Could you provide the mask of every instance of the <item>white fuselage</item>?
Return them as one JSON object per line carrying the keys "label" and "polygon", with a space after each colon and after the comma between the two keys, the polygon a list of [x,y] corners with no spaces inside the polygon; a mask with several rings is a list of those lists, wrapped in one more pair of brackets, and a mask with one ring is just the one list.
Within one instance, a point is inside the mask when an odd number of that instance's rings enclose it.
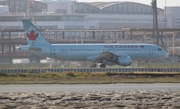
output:
{"label": "white fuselage", "polygon": [[[168,53],[158,46],[153,44],[51,44],[47,45],[29,46],[22,46],[21,49],[35,54],[40,55],[47,57],[54,58],[62,60],[75,61],[89,61],[88,56],[96,56],[100,55],[104,50],[117,55],[118,56],[126,55],[124,56],[130,56],[132,60],[146,60],[144,61],[153,60],[159,60],[163,59],[168,58]],[[41,49],[40,51],[29,50],[30,47],[38,48],[42,48]],[[94,61],[92,60],[94,59],[90,60],[90,61]]]}

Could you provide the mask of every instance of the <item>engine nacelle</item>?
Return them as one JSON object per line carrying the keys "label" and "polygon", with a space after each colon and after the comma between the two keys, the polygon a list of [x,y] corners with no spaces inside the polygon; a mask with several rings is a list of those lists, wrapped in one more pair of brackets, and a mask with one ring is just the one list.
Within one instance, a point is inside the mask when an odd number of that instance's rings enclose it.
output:
{"label": "engine nacelle", "polygon": [[128,56],[121,56],[123,57],[119,57],[118,60],[118,64],[122,66],[130,66],[132,62],[131,58]]}

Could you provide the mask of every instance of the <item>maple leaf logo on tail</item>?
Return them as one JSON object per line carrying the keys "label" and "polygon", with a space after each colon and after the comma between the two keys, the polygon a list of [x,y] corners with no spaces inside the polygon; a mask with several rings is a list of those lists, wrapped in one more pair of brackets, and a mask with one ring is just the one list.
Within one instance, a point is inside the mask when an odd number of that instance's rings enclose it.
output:
{"label": "maple leaf logo on tail", "polygon": [[30,33],[27,33],[27,38],[28,36],[29,40],[36,40],[37,36],[38,38],[38,33],[35,33],[34,30],[31,30]]}

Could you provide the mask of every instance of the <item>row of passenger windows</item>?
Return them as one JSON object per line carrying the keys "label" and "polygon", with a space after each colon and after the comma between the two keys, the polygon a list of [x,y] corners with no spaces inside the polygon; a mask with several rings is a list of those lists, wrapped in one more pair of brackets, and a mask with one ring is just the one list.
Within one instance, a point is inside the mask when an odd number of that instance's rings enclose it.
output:
{"label": "row of passenger windows", "polygon": [[[150,49],[60,49],[60,51],[147,51]],[[153,51],[162,51],[162,49],[160,48],[156,49],[153,49]],[[152,50],[152,49],[151,48],[151,50]]]}

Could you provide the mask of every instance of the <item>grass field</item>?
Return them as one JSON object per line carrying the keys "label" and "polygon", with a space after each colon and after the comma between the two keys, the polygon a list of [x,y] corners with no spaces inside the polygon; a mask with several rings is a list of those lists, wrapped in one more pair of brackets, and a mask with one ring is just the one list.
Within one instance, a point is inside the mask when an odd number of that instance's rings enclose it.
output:
{"label": "grass field", "polygon": [[151,73],[152,72],[146,73],[137,72],[135,73],[112,73],[108,72],[100,73],[92,73],[72,72],[57,73],[49,72],[44,72],[37,74],[34,73],[30,71],[29,72],[16,74],[10,74],[0,73],[0,84],[102,84],[121,83],[180,83],[180,74],[179,72],[173,73],[161,73],[157,72]]}

